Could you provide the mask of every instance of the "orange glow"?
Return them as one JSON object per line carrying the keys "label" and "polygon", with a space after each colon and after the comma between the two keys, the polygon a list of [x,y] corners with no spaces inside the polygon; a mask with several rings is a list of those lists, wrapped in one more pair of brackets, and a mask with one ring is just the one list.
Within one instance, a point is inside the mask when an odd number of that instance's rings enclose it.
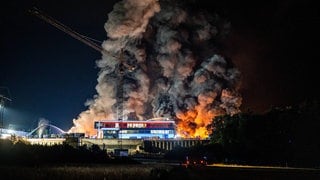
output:
{"label": "orange glow", "polygon": [[193,109],[186,112],[177,114],[178,119],[180,120],[177,124],[177,132],[181,137],[188,138],[199,138],[203,139],[209,137],[207,136],[211,133],[206,127],[206,126],[212,123],[212,119],[218,115],[214,113],[206,110],[202,109],[200,105],[198,105]]}
{"label": "orange glow", "polygon": [[98,130],[94,129],[94,121],[98,119],[106,119],[106,114],[102,113],[96,113],[92,110],[88,110],[83,112],[79,115],[78,119],[74,119],[73,121],[74,125],[68,132],[69,133],[85,133],[86,136],[93,136],[97,135],[97,131]]}
{"label": "orange glow", "polygon": [[[200,104],[194,107],[196,108],[190,110],[186,112],[182,112],[175,114],[179,120],[176,127],[177,134],[184,138],[200,138],[202,139],[207,138],[211,131],[207,129],[207,125],[211,124],[213,119],[217,116],[222,114],[222,112],[215,111],[211,110],[208,110]],[[108,119],[105,115],[101,114],[99,115],[93,113],[89,110],[84,112],[83,112],[79,118],[73,121],[75,125],[69,131],[69,133],[77,132],[78,133],[85,133],[86,136],[93,136],[97,135],[97,131],[94,127],[94,121],[100,119]]]}
{"label": "orange glow", "polygon": [[199,138],[203,139],[208,137],[211,132],[207,127],[210,123],[211,124],[213,119],[217,116],[222,114],[223,112],[215,110],[213,110],[210,106],[214,100],[216,96],[216,92],[208,92],[205,94],[201,94],[198,96],[198,100],[199,104],[197,105],[192,109],[190,109],[186,112],[180,112],[176,114],[177,118],[180,120],[177,124],[177,132],[181,137],[188,138]]}
{"label": "orange glow", "polygon": [[[180,111],[176,113],[176,118],[178,119],[176,123],[176,131],[179,136],[185,138],[199,138],[203,139],[208,137],[211,132],[211,128],[207,129],[207,126],[211,124],[213,119],[217,116],[227,113],[221,108],[212,108],[211,106],[216,96],[216,92],[209,92],[198,95],[198,105],[191,108],[185,112]],[[74,126],[68,132],[81,132],[86,134],[86,136],[93,136],[97,135],[97,131],[94,127],[94,121],[104,119],[114,119],[113,114],[100,113],[94,112],[92,108],[88,110],[81,113],[78,119],[74,120]]]}

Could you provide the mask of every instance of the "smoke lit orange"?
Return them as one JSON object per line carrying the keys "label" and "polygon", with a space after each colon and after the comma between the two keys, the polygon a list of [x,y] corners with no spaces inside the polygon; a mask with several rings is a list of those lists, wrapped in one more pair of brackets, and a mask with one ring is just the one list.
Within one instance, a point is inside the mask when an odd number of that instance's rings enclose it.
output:
{"label": "smoke lit orange", "polygon": [[193,109],[186,112],[177,114],[178,119],[180,120],[177,124],[177,133],[181,136],[185,138],[199,138],[203,139],[208,137],[211,132],[210,129],[207,129],[207,126],[212,123],[213,118],[217,116],[217,114],[216,114],[211,111],[207,111],[203,109],[202,109],[200,105],[198,105]]}

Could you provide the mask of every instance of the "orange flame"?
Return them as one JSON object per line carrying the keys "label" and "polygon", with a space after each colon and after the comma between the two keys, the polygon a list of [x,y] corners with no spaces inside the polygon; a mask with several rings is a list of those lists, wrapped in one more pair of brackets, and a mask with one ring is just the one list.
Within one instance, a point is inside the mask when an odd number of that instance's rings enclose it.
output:
{"label": "orange flame", "polygon": [[217,116],[215,113],[202,109],[200,105],[198,105],[193,109],[186,112],[177,114],[178,119],[180,120],[177,124],[177,133],[181,136],[185,138],[199,138],[203,139],[208,137],[208,136],[211,132],[205,127],[210,124],[211,124],[214,117]]}
{"label": "orange flame", "polygon": [[211,132],[207,127],[210,123],[211,124],[213,119],[217,116],[222,114],[223,113],[216,110],[211,109],[208,105],[212,103],[216,97],[216,93],[214,92],[208,92],[205,94],[201,94],[198,96],[198,100],[199,104],[192,109],[187,110],[189,111],[184,112],[180,112],[176,114],[177,118],[180,120],[177,124],[177,133],[181,136],[185,138],[199,138],[203,139],[208,137]]}
{"label": "orange flame", "polygon": [[[211,129],[207,129],[207,126],[212,123],[213,119],[217,116],[219,116],[227,112],[221,109],[214,109],[210,106],[213,102],[216,97],[216,92],[207,92],[199,95],[197,100],[198,104],[185,112],[179,111],[181,112],[176,112],[176,116],[178,120],[176,130],[179,135],[184,138],[199,138],[204,139],[208,137],[211,132]],[[77,120],[74,120],[74,126],[68,132],[84,132],[88,136],[98,135],[96,129],[94,129],[93,124],[94,120],[101,119],[113,119],[107,115],[103,113],[97,113],[90,109],[89,110],[82,112]]]}

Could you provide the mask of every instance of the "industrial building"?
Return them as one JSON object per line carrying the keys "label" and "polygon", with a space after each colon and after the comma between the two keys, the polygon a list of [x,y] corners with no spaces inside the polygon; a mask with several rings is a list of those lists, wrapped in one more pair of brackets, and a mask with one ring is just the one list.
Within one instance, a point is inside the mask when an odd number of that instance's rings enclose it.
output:
{"label": "industrial building", "polygon": [[175,122],[171,120],[167,120],[166,118],[162,118],[162,119],[140,121],[134,120],[136,121],[125,120],[127,121],[96,121],[94,124],[94,128],[97,129],[98,134],[97,138],[110,139],[116,138],[123,139],[171,139],[175,138]]}

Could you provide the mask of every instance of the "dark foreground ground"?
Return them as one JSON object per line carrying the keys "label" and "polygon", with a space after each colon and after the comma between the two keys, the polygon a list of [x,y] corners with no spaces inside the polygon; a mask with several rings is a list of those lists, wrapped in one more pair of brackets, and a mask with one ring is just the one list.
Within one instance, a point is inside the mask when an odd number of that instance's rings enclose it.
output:
{"label": "dark foreground ground", "polygon": [[60,179],[58,180],[66,179],[70,180],[75,179],[133,179],[170,179],[181,180],[191,179],[195,180],[212,179],[233,179],[242,180],[254,179],[265,180],[278,179],[284,180],[288,179],[293,180],[297,179],[310,180],[320,180],[320,169],[287,169],[259,168],[224,167],[198,166],[200,167],[189,167],[166,165],[160,165],[92,165],[88,166],[64,165],[55,166],[37,167],[0,166],[1,179],[30,179],[34,180],[43,179],[47,180],[54,179]]}

